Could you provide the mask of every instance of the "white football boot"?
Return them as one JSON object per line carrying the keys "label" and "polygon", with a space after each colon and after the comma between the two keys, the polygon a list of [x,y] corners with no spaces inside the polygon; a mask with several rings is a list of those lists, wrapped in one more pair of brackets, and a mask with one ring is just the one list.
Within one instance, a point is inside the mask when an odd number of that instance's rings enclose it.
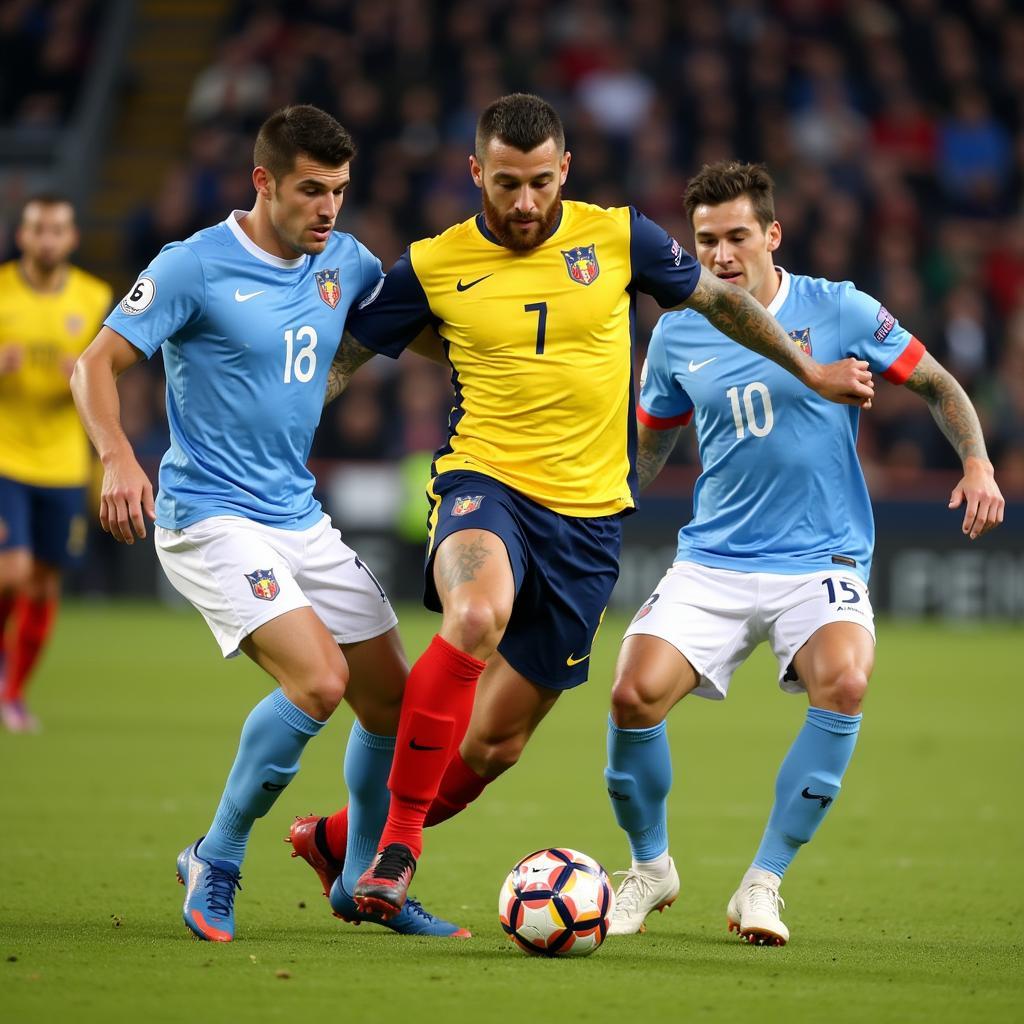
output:
{"label": "white football boot", "polygon": [[730,900],[727,909],[728,931],[735,932],[752,944],[774,946],[783,946],[789,941],[789,930],[779,917],[779,909],[786,906],[778,891],[781,879],[774,873],[752,867],[747,871],[739,887]]}
{"label": "white football boot", "polygon": [[669,857],[669,872],[663,877],[652,876],[632,869],[614,874],[625,876],[615,894],[614,908],[607,935],[620,935],[642,933],[646,931],[645,918],[655,910],[661,912],[676,901],[680,888],[680,880],[673,860]]}

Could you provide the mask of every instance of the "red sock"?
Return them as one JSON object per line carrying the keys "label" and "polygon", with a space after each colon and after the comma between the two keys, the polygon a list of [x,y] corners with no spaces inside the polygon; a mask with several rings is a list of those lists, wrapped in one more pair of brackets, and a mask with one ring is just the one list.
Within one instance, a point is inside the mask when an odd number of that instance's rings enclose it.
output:
{"label": "red sock", "polygon": [[8,594],[4,595],[0,595],[0,672],[2,672],[3,666],[3,660],[6,652],[5,641],[6,628],[9,617],[13,609],[15,602],[15,598],[13,594]]}
{"label": "red sock", "polygon": [[11,701],[20,700],[32,671],[51,631],[55,618],[57,606],[57,599],[34,600],[20,596],[15,603],[12,619],[12,636],[7,655],[3,700]]}
{"label": "red sock", "polygon": [[348,822],[348,811],[347,806],[327,817],[325,829],[327,845],[331,854],[336,860],[343,861],[346,855]]}
{"label": "red sock", "polygon": [[486,786],[493,780],[481,777],[466,763],[457,751],[449,763],[441,782],[437,795],[431,804],[424,823],[428,827],[450,819],[462,811],[481,794]]}
{"label": "red sock", "polygon": [[438,791],[439,784],[468,727],[477,681],[485,664],[435,635],[429,646],[413,666],[407,681],[389,784],[391,799],[389,814],[380,842],[381,847],[396,842],[406,844],[417,859],[422,851],[422,830],[427,812]]}

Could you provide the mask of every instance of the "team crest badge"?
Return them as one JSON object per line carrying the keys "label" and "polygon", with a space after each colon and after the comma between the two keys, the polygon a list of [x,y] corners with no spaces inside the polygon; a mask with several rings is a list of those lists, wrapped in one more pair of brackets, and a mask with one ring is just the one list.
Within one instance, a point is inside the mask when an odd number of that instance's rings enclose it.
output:
{"label": "team crest badge", "polygon": [[788,331],[789,337],[798,345],[805,354],[810,355],[812,354],[810,335],[810,327],[799,330]]}
{"label": "team crest badge", "polygon": [[341,297],[340,280],[340,268],[317,271],[315,278],[321,299],[333,309],[337,307]]}
{"label": "team crest badge", "polygon": [[250,574],[244,574],[250,584],[253,594],[256,598],[268,601],[274,600],[280,591],[280,587],[275,577],[273,569],[258,569]]}
{"label": "team crest badge", "polygon": [[452,509],[452,515],[457,516],[463,516],[479,509],[484,496],[479,495],[467,497],[456,497]]}
{"label": "team crest badge", "polygon": [[562,254],[566,261],[568,273],[575,282],[588,286],[599,276],[600,270],[596,254],[596,243],[588,246],[577,247],[568,251],[562,250]]}
{"label": "team crest badge", "polygon": [[660,598],[660,594],[654,592],[640,608],[634,617],[631,624],[635,623],[649,614],[654,606]]}

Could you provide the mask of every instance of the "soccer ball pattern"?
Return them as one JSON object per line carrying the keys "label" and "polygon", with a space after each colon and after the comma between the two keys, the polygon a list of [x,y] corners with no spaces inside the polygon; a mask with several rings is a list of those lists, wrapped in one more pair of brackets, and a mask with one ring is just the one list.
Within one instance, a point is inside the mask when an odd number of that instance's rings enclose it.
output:
{"label": "soccer ball pattern", "polygon": [[614,894],[606,872],[598,862],[586,855],[568,848],[550,848],[533,853],[519,861],[507,876],[499,894],[499,916],[502,928],[516,946],[525,953],[547,957],[588,955],[600,946],[606,935],[613,906]]}

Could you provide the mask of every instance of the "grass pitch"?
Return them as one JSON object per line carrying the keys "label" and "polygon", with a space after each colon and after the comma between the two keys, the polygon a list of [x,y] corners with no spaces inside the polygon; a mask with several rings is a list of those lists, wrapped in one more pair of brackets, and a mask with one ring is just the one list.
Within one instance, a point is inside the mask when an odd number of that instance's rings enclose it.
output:
{"label": "grass pitch", "polygon": [[[622,622],[608,619],[594,651],[591,683],[561,700],[518,765],[462,816],[432,831],[413,889],[428,907],[473,929],[470,941],[409,939],[366,925],[357,928],[332,919],[312,872],[280,842],[294,813],[329,812],[343,799],[340,760],[351,715],[343,710],[305,753],[302,772],[254,832],[237,903],[238,939],[228,946],[191,942],[179,916],[182,891],[174,882],[174,855],[206,828],[228,770],[243,717],[267,688],[259,671],[242,659],[224,665],[197,614],[148,606],[67,606],[31,696],[46,728],[38,737],[0,735],[0,1021],[354,1021],[681,1020],[994,1022],[1020,1020],[1023,985],[1020,866],[1024,840],[1018,793],[1024,761],[1020,736],[1024,642],[1019,626],[967,630],[881,622],[878,662],[858,749],[835,810],[789,872],[783,889],[793,941],[784,949],[749,948],[725,932],[724,905],[753,853],[770,806],[776,767],[803,720],[804,701],[778,693],[765,649],[738,675],[725,706],[689,699],[669,719],[677,782],[669,803],[672,849],[683,879],[682,898],[641,936],[612,939],[590,959],[540,962],[517,953],[500,932],[495,911],[499,884],[516,859],[540,846],[562,844],[585,850],[612,870],[626,867],[629,851],[611,816],[602,782],[607,694]],[[401,628],[411,657],[424,648],[437,619],[405,608]]]}

